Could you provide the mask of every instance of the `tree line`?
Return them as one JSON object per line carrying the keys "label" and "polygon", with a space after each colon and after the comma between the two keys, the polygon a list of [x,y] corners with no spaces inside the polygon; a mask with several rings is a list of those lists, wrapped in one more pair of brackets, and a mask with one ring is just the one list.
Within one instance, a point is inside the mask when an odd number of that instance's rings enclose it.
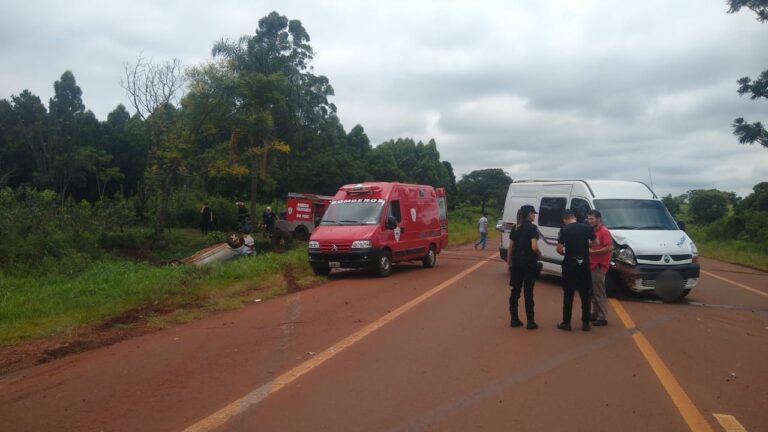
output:
{"label": "tree line", "polygon": [[442,161],[433,138],[426,143],[409,138],[395,138],[373,147],[361,124],[346,131],[336,113],[336,106],[328,100],[335,92],[327,77],[315,74],[311,64],[314,55],[309,36],[301,22],[273,12],[259,20],[255,33],[235,40],[223,39],[213,44],[211,60],[185,69],[178,60],[154,61],[140,56],[134,63],[126,63],[120,85],[125,89],[130,107],[120,104],[101,122],[82,102],[82,91],[72,71],[65,71],[54,84],[54,94],[46,104],[28,90],[0,101],[0,187],[53,190],[62,204],[67,200],[95,202],[115,198],[131,200],[137,218],[154,226],[156,237],[161,238],[173,197],[176,192],[194,190],[202,197],[215,196],[246,200],[254,213],[258,202],[269,202],[291,191],[333,194],[341,184],[366,181],[396,181],[429,184],[456,192],[456,180],[450,162]]}
{"label": "tree line", "polygon": [[741,240],[753,243],[768,245],[768,186],[768,182],[761,182],[754,186],[752,193],[743,198],[739,197],[733,192],[727,192],[714,189],[702,190],[692,190],[678,196],[666,195],[662,200],[672,215],[704,228],[704,233],[708,239],[717,241],[734,240]]}

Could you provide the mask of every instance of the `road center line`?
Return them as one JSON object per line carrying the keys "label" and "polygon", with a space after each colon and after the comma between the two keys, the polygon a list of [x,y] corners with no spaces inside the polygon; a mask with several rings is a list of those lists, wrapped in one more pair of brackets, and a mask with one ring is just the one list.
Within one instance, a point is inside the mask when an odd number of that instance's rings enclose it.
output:
{"label": "road center line", "polygon": [[498,255],[497,253],[478,263],[434,287],[426,292],[347,337],[310,359],[302,363],[274,379],[258,387],[243,397],[232,402],[216,412],[186,428],[183,432],[196,432],[209,431],[222,425],[228,420],[254,406],[272,394],[278,391],[318,366],[390,322],[396,319],[411,309],[489,262],[493,262]]}
{"label": "road center line", "polygon": [[700,272],[709,276],[726,282],[755,293],[763,296],[768,297],[768,293],[758,290],[737,282],[731,280],[717,275],[707,271],[700,270]]}
{"label": "road center line", "polygon": [[733,416],[724,414],[713,413],[713,415],[723,428],[727,432],[747,432],[743,425]]}
{"label": "road center line", "polygon": [[615,299],[608,299],[626,328],[632,332],[632,338],[661,383],[666,392],[670,397],[692,432],[713,432],[710,425],[685,392],[677,380],[643,334],[639,331],[631,318],[620,302]]}

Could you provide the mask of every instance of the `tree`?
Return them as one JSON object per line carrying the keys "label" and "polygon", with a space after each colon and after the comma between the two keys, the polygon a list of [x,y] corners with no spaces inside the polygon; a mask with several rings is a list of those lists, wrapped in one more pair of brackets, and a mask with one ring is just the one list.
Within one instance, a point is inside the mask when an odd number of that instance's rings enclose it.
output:
{"label": "tree", "polygon": [[191,139],[188,130],[178,117],[176,106],[186,80],[181,63],[178,59],[160,62],[154,62],[139,56],[134,65],[124,64],[125,76],[119,81],[137,114],[148,125],[150,146],[148,169],[149,181],[158,187],[159,202],[155,222],[155,238],[162,241],[170,196],[180,174],[187,169],[188,152],[192,147],[190,143]]}
{"label": "tree", "polygon": [[[229,96],[228,106],[230,115],[222,118],[229,125],[232,147],[245,147],[240,154],[248,159],[251,179],[251,211],[255,212],[258,180],[263,184],[272,180],[269,170],[271,154],[297,150],[301,154],[306,148],[303,142],[306,128],[310,134],[334,113],[337,108],[327,100],[334,92],[326,77],[312,74],[310,63],[315,55],[309,43],[309,35],[299,20],[289,20],[275,11],[259,20],[254,36],[243,36],[238,41],[222,40],[213,45],[212,55],[223,59],[229,76],[228,80],[209,80],[232,90],[218,92]],[[290,171],[292,162],[289,157],[284,165],[285,171]]]}
{"label": "tree", "polygon": [[680,210],[680,202],[674,197],[670,193],[669,195],[662,197],[662,201],[666,207],[673,217],[675,217],[679,214]]}
{"label": "tree", "polygon": [[714,189],[708,190],[695,190],[689,191],[689,212],[694,222],[707,224],[715,221],[725,216],[728,210],[728,201],[726,197],[721,191]]}
{"label": "tree", "polygon": [[[734,135],[736,135],[740,144],[749,144],[758,143],[768,149],[768,132],[761,122],[748,123],[744,118],[739,117],[735,119],[732,125]],[[739,95],[749,94],[751,100],[756,100],[761,98],[768,99],[768,69],[761,73],[757,79],[753,81],[750,77],[743,77],[738,80],[739,87],[737,91]],[[744,7],[748,8],[757,14],[757,20],[761,22],[768,22],[768,0],[728,0],[730,7],[727,13],[735,13]]]}
{"label": "tree", "polygon": [[491,203],[497,206],[503,205],[509,186],[512,182],[512,178],[500,168],[491,168],[489,169],[476,170],[462,176],[461,180],[457,183],[458,194],[461,201],[467,201],[475,205],[481,205],[484,212],[486,204]]}

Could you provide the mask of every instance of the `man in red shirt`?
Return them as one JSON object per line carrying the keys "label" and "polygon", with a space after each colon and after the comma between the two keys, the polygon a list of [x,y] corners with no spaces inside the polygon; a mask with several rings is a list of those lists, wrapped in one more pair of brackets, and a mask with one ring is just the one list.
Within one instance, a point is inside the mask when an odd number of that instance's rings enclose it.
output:
{"label": "man in red shirt", "polygon": [[597,210],[590,210],[587,214],[587,221],[594,231],[596,239],[592,243],[590,250],[590,267],[592,279],[592,299],[591,297],[593,315],[592,326],[603,326],[607,325],[607,299],[605,287],[605,278],[610,264],[613,242],[610,232],[602,223],[602,214]]}

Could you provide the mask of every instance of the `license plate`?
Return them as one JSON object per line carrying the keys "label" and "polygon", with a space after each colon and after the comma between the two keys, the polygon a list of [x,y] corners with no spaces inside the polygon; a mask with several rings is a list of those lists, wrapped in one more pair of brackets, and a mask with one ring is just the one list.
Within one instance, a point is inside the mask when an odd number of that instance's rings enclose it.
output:
{"label": "license plate", "polygon": [[340,268],[340,262],[330,262],[328,263],[330,268]]}

